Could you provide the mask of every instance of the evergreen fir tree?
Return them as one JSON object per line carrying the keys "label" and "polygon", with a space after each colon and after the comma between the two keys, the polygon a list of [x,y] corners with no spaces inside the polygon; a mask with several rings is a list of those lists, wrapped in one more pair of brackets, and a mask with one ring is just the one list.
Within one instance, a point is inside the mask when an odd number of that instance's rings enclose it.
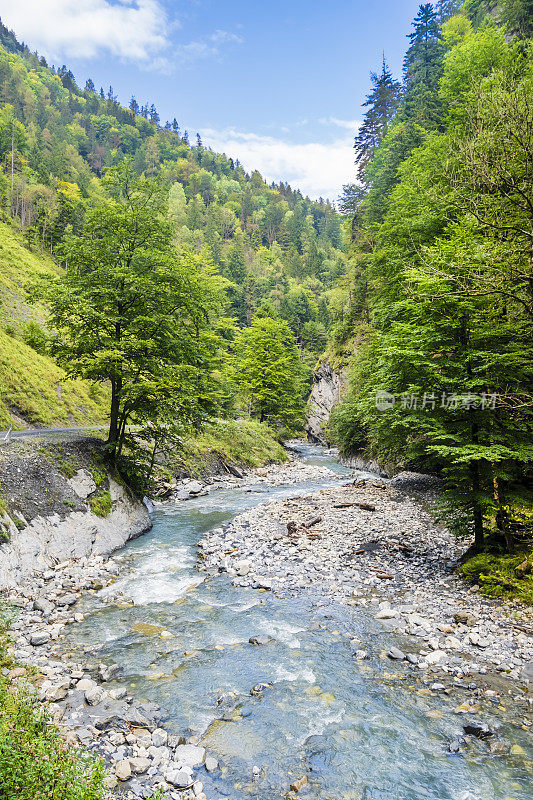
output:
{"label": "evergreen fir tree", "polygon": [[443,24],[446,20],[458,12],[462,5],[462,0],[439,0],[435,5],[439,24]]}
{"label": "evergreen fir tree", "polygon": [[132,96],[132,97],[129,104],[129,108],[131,112],[133,119],[139,112],[139,106],[134,96]]}
{"label": "evergreen fir tree", "polygon": [[375,151],[386,132],[388,125],[395,113],[400,103],[401,90],[400,83],[394,79],[383,56],[382,70],[379,75],[375,73],[370,74],[373,90],[368,96],[363,106],[368,108],[361,126],[355,139],[356,161],[358,168],[358,177],[363,180],[366,167],[373,157]]}
{"label": "evergreen fir tree", "polygon": [[443,108],[438,96],[439,81],[443,70],[443,57],[444,53],[437,11],[430,2],[419,6],[418,13],[412,24],[414,31],[408,35],[410,45],[404,60],[405,99],[403,112],[405,117],[414,120],[425,127],[432,128],[438,123]]}

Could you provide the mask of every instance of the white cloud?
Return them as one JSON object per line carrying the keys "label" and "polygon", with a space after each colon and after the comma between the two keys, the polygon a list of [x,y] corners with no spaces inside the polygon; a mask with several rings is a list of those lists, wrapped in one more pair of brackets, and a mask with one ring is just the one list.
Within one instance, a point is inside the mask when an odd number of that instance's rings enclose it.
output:
{"label": "white cloud", "polygon": [[342,189],[342,185],[355,180],[355,173],[352,135],[336,139],[330,143],[316,142],[300,143],[284,141],[278,138],[229,128],[224,130],[204,129],[201,132],[204,143],[219,152],[224,152],[229,156],[239,160],[247,170],[258,169],[267,181],[288,181],[293,187],[314,198],[322,197],[336,200]]}
{"label": "white cloud", "polygon": [[350,131],[353,135],[355,137],[358,128],[360,124],[360,122],[356,120],[345,120],[329,116],[331,117],[325,118],[321,118],[319,121],[320,123],[328,125],[333,125]]}
{"label": "white cloud", "polygon": [[210,35],[186,44],[179,45],[174,48],[174,54],[182,64],[191,63],[201,59],[215,57],[220,55],[220,46],[229,43],[240,44],[244,41],[242,37],[231,32],[217,29]]}
{"label": "white cloud", "polygon": [[169,28],[166,12],[157,0],[48,0],[2,0],[1,16],[4,23],[15,31],[17,37],[52,60],[72,57],[93,58],[102,53],[107,52],[124,60],[140,62],[144,66],[149,66],[155,56],[170,45],[166,33]]}

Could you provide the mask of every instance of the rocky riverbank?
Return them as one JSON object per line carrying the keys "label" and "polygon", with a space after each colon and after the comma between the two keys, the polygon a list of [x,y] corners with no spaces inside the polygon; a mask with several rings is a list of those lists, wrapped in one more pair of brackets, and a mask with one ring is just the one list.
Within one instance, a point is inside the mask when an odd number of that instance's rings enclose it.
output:
{"label": "rocky riverbank", "polygon": [[[325,467],[294,460],[286,464],[266,467],[242,477],[212,478],[199,482],[183,481],[174,491],[183,500],[232,486],[260,492],[262,486],[292,485],[296,489],[307,481],[332,482],[332,486],[305,496],[263,504],[240,515],[229,526],[209,531],[199,545],[200,569],[213,573],[227,571],[235,584],[284,594],[312,589],[315,594],[369,611],[385,629],[398,631],[397,647],[390,648],[387,657],[414,671],[432,691],[450,691],[454,684],[470,691],[469,699],[458,707],[458,713],[474,714],[480,697],[489,702],[500,702],[503,692],[471,682],[474,677],[494,672],[522,680],[530,678],[533,651],[525,630],[531,622],[528,613],[514,605],[503,607],[480,596],[453,572],[461,549],[447,531],[437,528],[418,500],[404,493],[413,489],[429,500],[438,489],[433,483],[402,475],[390,482],[362,479],[340,487],[337,474]],[[57,564],[4,595],[18,613],[10,628],[17,667],[8,676],[14,681],[29,681],[41,701],[49,704],[70,745],[83,747],[104,759],[109,797],[148,798],[160,787],[174,800],[205,797],[202,775],[218,772],[219,764],[196,737],[179,736],[166,730],[164,710],[133,697],[122,683],[120,665],[94,663],[90,654],[70,653],[66,641],[69,626],[84,621],[76,605],[83,596],[108,588],[106,600],[113,598],[112,585],[128,566],[121,553],[109,558],[95,554]],[[532,723],[527,716],[527,695],[522,694],[516,708],[526,729]],[[354,658],[364,661],[369,655],[353,636]],[[158,636],[172,635],[161,629]]]}
{"label": "rocky riverbank", "polygon": [[60,562],[70,559],[75,561],[95,555],[107,556],[124,545],[130,539],[135,538],[150,529],[151,521],[145,505],[130,492],[117,475],[112,474],[106,464],[102,442],[94,438],[64,443],[14,441],[1,447],[0,453],[0,590],[20,586]]}
{"label": "rocky riverbank", "polygon": [[28,682],[41,702],[49,704],[54,719],[62,730],[68,745],[82,747],[105,761],[106,769],[105,782],[111,797],[117,793],[128,798],[148,798],[158,789],[163,789],[172,800],[186,798],[204,799],[201,772],[218,770],[218,763],[196,740],[169,733],[163,726],[164,712],[154,704],[135,699],[120,682],[121,668],[115,664],[108,665],[79,660],[79,656],[66,652],[64,641],[66,627],[83,621],[83,614],[76,611],[76,604],[84,594],[97,592],[114,581],[120,570],[120,558],[91,557],[59,564],[22,588],[10,592],[5,599],[18,612],[10,628],[13,645],[13,654],[18,666],[5,674],[14,682]]}
{"label": "rocky riverbank", "polygon": [[[48,703],[69,744],[84,747],[104,760],[107,768],[105,780],[111,797],[117,794],[132,798],[148,798],[158,789],[164,790],[169,798],[205,798],[201,777],[204,772],[217,773],[218,764],[195,737],[178,736],[165,730],[163,711],[153,704],[136,700],[120,682],[121,671],[119,665],[91,663],[90,655],[80,663],[80,655],[69,653],[65,645],[66,627],[82,622],[85,616],[76,610],[78,601],[87,594],[94,594],[112,585],[124,568],[122,556],[91,554],[70,558],[27,578],[24,584],[4,591],[4,600],[17,612],[9,630],[13,641],[13,654],[18,666],[9,673],[10,680],[29,682],[42,702]],[[185,479],[170,486],[173,501],[184,501],[223,488],[239,487],[256,491],[262,486],[296,485],[309,480],[334,480],[337,476],[329,469],[293,460],[285,464],[269,466],[246,472],[239,470],[225,477],[215,476],[200,481]]]}
{"label": "rocky riverbank", "polygon": [[[229,526],[209,531],[199,545],[204,567],[209,572],[227,571],[236,585],[270,589],[283,593],[312,589],[335,601],[369,610],[388,631],[393,630],[404,638],[402,647],[389,652],[390,659],[401,660],[426,674],[439,673],[461,680],[464,676],[494,672],[519,680],[533,680],[533,644],[531,636],[533,614],[518,604],[484,598],[455,572],[463,547],[447,530],[438,527],[420,502],[405,491],[415,491],[429,501],[439,489],[433,482],[403,474],[389,482],[379,480],[356,480],[345,486],[324,489],[311,495],[268,503],[250,510],[236,518]],[[363,660],[367,654],[354,640],[354,655]]]}

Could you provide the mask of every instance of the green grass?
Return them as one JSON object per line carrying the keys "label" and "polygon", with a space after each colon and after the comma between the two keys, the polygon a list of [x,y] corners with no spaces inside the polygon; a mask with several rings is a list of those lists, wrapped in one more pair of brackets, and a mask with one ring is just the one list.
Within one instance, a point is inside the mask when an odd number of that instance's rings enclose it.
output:
{"label": "green grass", "polygon": [[83,800],[104,800],[103,764],[77,749],[67,747],[57,727],[53,724],[47,708],[39,703],[25,684],[11,684],[3,672],[15,665],[8,654],[7,621],[0,608],[0,797],[10,800]]}
{"label": "green grass", "polygon": [[287,460],[287,454],[268,426],[252,420],[221,420],[204,427],[201,433],[184,441],[182,447],[173,453],[172,466],[184,468],[192,476],[200,476],[208,470],[210,460],[216,458],[235,464],[243,464],[250,467],[259,467],[271,461],[282,462]]}
{"label": "green grass", "polygon": [[31,321],[42,325],[46,318],[46,308],[41,304],[31,302],[30,292],[32,284],[41,280],[51,279],[59,274],[60,268],[46,256],[28,251],[14,228],[4,223],[0,223],[0,429],[12,427],[18,429],[33,425],[39,427],[104,424],[108,406],[108,391],[103,389],[96,390],[84,382],[67,380],[65,373],[49,356],[38,353],[23,340]]}
{"label": "green grass", "polygon": [[482,553],[471,557],[462,564],[459,571],[466,579],[479,585],[483,594],[490,597],[504,597],[517,599],[529,605],[533,605],[533,574],[526,575],[522,578],[517,578],[513,570],[527,558],[530,564],[533,560],[533,549],[530,547],[511,554]]}
{"label": "green grass", "polygon": [[92,512],[96,515],[103,518],[108,516],[111,512],[112,508],[112,500],[109,491],[104,490],[90,500],[90,507]]}
{"label": "green grass", "polygon": [[74,381],[66,380],[65,372],[46,356],[40,355],[27,345],[0,330],[0,428],[24,428],[26,423],[41,427],[56,427],[78,425],[104,424],[107,409],[106,392],[102,390],[97,393],[92,392],[87,384],[78,380]]}
{"label": "green grass", "polygon": [[35,321],[42,324],[47,316],[43,305],[31,303],[30,294],[32,285],[39,281],[53,278],[60,274],[60,268],[46,255],[29,251],[24,245],[20,233],[13,227],[5,223],[0,223],[0,323],[9,324],[19,329],[23,322]]}

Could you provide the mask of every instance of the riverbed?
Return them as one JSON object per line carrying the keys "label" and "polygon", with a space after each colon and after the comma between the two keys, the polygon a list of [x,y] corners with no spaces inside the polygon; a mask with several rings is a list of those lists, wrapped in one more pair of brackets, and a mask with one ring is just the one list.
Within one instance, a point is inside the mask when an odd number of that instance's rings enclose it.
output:
{"label": "riverbed", "polygon": [[[463,737],[464,718],[454,711],[476,689],[466,682],[448,694],[431,690],[420,676],[385,657],[388,649],[398,644],[398,637],[385,629],[370,610],[325,599],[317,585],[296,593],[273,592],[234,585],[228,574],[209,575],[199,569],[197,544],[207,531],[227,524],[234,516],[267,501],[302,495],[351,480],[354,474],[321,448],[301,447],[304,463],[330,468],[332,474],[293,485],[252,484],[219,490],[186,502],[164,504],[154,509],[152,532],[126,546],[120,555],[122,569],[116,583],[77,604],[86,619],[69,629],[68,646],[86,650],[85,657],[122,666],[120,680],[134,696],[155,701],[167,714],[165,728],[199,742],[218,760],[220,768],[200,776],[207,798],[279,800],[295,783],[301,797],[318,800],[520,800],[531,797],[531,736],[517,713],[512,695],[497,703],[480,699],[478,713],[496,732],[490,741],[469,737],[457,753],[450,752],[450,745]],[[503,744],[499,753],[488,747],[496,739]],[[357,650],[369,653],[363,661],[353,656]],[[249,643],[255,636],[262,644]]]}

